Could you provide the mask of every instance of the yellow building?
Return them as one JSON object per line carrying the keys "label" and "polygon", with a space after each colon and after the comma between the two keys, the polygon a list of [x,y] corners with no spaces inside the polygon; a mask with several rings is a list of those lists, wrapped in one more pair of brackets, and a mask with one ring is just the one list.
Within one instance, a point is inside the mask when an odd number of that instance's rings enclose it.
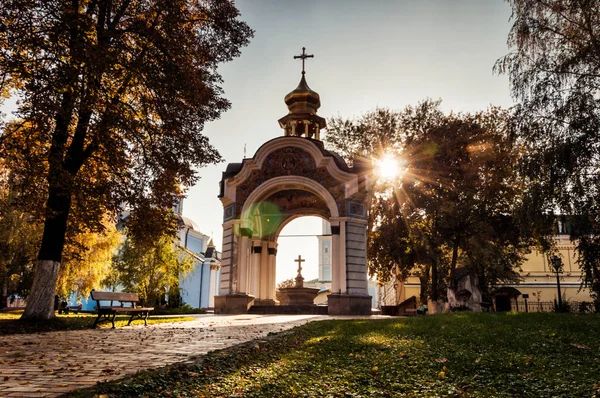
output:
{"label": "yellow building", "polygon": [[[558,294],[557,283],[557,276],[547,258],[537,250],[533,249],[524,262],[518,269],[521,279],[520,283],[504,285],[494,297],[494,309],[499,310],[515,310],[524,311],[524,295],[528,295],[528,311],[549,311]],[[574,244],[570,240],[569,235],[561,234],[555,236],[558,255],[562,262],[563,272],[559,274],[562,297],[571,302],[592,302],[589,289],[581,287],[581,271],[576,261],[577,255]],[[409,277],[404,284],[399,283],[397,290],[397,299],[399,303],[412,296],[420,297],[420,285],[418,277]]]}

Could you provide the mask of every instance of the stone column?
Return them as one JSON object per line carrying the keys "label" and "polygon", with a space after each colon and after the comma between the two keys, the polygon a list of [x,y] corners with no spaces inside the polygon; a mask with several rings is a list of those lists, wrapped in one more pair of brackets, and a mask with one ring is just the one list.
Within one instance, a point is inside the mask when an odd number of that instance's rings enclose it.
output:
{"label": "stone column", "polygon": [[332,289],[332,293],[341,293],[340,274],[340,261],[339,244],[340,240],[339,231],[339,224],[332,221],[331,222],[332,241],[331,252],[331,271]]}
{"label": "stone column", "polygon": [[268,253],[268,272],[267,295],[267,299],[271,300],[275,300],[276,278],[276,265],[277,243],[275,242],[269,242]]}
{"label": "stone column", "polygon": [[[261,241],[260,266],[260,293],[259,297],[263,300],[269,300],[269,243],[268,241]],[[270,304],[275,304],[275,302],[270,299]],[[268,302],[264,304],[269,304]]]}
{"label": "stone column", "polygon": [[250,239],[246,236],[242,236],[240,239],[240,244],[238,268],[238,273],[239,283],[237,292],[249,294],[248,283],[248,266],[250,243]]}
{"label": "stone column", "polygon": [[252,233],[252,230],[248,228],[241,228],[241,220],[236,220],[227,227],[224,224],[224,252],[222,266],[223,271],[220,289],[220,295],[215,297],[215,314],[236,314],[247,313],[255,298],[248,294],[248,286],[247,267],[249,259],[249,237]]}
{"label": "stone column", "polygon": [[332,232],[334,239],[339,230],[339,234],[333,242],[332,252],[337,252],[339,256],[336,277],[332,282],[337,283],[328,297],[328,314],[333,315],[371,315],[371,298],[368,294],[368,289],[366,277],[366,265],[365,236],[366,221],[361,221],[350,218],[344,218],[339,220],[339,226],[335,231],[332,225]]}
{"label": "stone column", "polygon": [[340,221],[339,228],[340,226],[339,243],[339,266],[340,270],[339,275],[340,278],[339,283],[340,283],[339,287],[342,293],[347,293],[347,263],[346,240],[345,238],[346,234],[346,221]]}
{"label": "stone column", "polygon": [[349,219],[346,225],[346,245],[347,259],[346,263],[347,269],[347,290],[348,294],[361,295],[368,295],[368,281],[366,243],[366,231],[367,225],[366,220],[354,219],[356,220]]}
{"label": "stone column", "polygon": [[262,297],[260,294],[260,278],[261,262],[262,246],[260,245],[261,241],[252,241],[251,267],[250,278],[250,294],[254,295],[256,299],[261,299]]}
{"label": "stone column", "polygon": [[233,289],[232,285],[234,281],[233,274],[233,255],[235,242],[237,239],[233,232],[233,223],[230,222],[223,225],[223,240],[221,266],[220,281],[217,294],[222,295],[233,293]]}

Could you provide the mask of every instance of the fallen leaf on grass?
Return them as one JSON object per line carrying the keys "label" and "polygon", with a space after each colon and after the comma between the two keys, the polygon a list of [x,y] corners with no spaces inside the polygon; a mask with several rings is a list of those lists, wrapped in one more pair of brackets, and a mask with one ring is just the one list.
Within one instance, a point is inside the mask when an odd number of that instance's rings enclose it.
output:
{"label": "fallen leaf on grass", "polygon": [[586,347],[588,346],[582,344],[572,343],[571,345],[574,347],[581,349],[589,349],[589,347]]}
{"label": "fallen leaf on grass", "polygon": [[449,360],[448,359],[444,357],[439,357],[441,358],[437,358],[435,361],[439,363],[445,363]]}

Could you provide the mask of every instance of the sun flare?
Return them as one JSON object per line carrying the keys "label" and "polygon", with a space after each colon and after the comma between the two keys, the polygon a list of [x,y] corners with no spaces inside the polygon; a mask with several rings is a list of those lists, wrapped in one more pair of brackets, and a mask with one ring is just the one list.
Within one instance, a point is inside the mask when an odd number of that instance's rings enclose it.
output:
{"label": "sun flare", "polygon": [[399,163],[396,158],[390,155],[386,155],[377,162],[376,166],[378,170],[379,177],[388,180],[390,180],[396,177],[400,174],[400,167]]}

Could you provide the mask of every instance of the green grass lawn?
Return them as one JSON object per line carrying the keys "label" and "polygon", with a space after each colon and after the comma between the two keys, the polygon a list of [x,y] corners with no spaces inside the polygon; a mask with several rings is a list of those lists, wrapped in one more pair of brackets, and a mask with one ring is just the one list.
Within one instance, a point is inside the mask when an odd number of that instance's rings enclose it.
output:
{"label": "green grass lawn", "polygon": [[196,364],[175,366],[147,372],[68,395],[78,397],[90,397],[105,394],[111,397],[129,396],[172,397],[423,397],[600,397],[600,316],[569,314],[521,314],[457,313],[444,315],[383,320],[330,321],[316,322],[261,340],[251,342],[226,350],[209,353]]}
{"label": "green grass lawn", "polygon": [[[85,313],[64,315],[57,315],[55,319],[49,322],[39,323],[18,321],[24,311],[13,311],[9,312],[0,312],[0,335],[15,334],[25,334],[41,332],[70,330],[85,329],[90,329],[98,315]],[[190,317],[181,317],[153,318],[152,313],[148,319],[148,324],[154,324],[172,322],[180,322],[194,320]],[[116,316],[115,321],[115,327],[125,326],[129,320],[129,316]],[[131,325],[143,325],[143,320],[135,318]],[[98,327],[112,327],[112,323],[102,323]]]}

